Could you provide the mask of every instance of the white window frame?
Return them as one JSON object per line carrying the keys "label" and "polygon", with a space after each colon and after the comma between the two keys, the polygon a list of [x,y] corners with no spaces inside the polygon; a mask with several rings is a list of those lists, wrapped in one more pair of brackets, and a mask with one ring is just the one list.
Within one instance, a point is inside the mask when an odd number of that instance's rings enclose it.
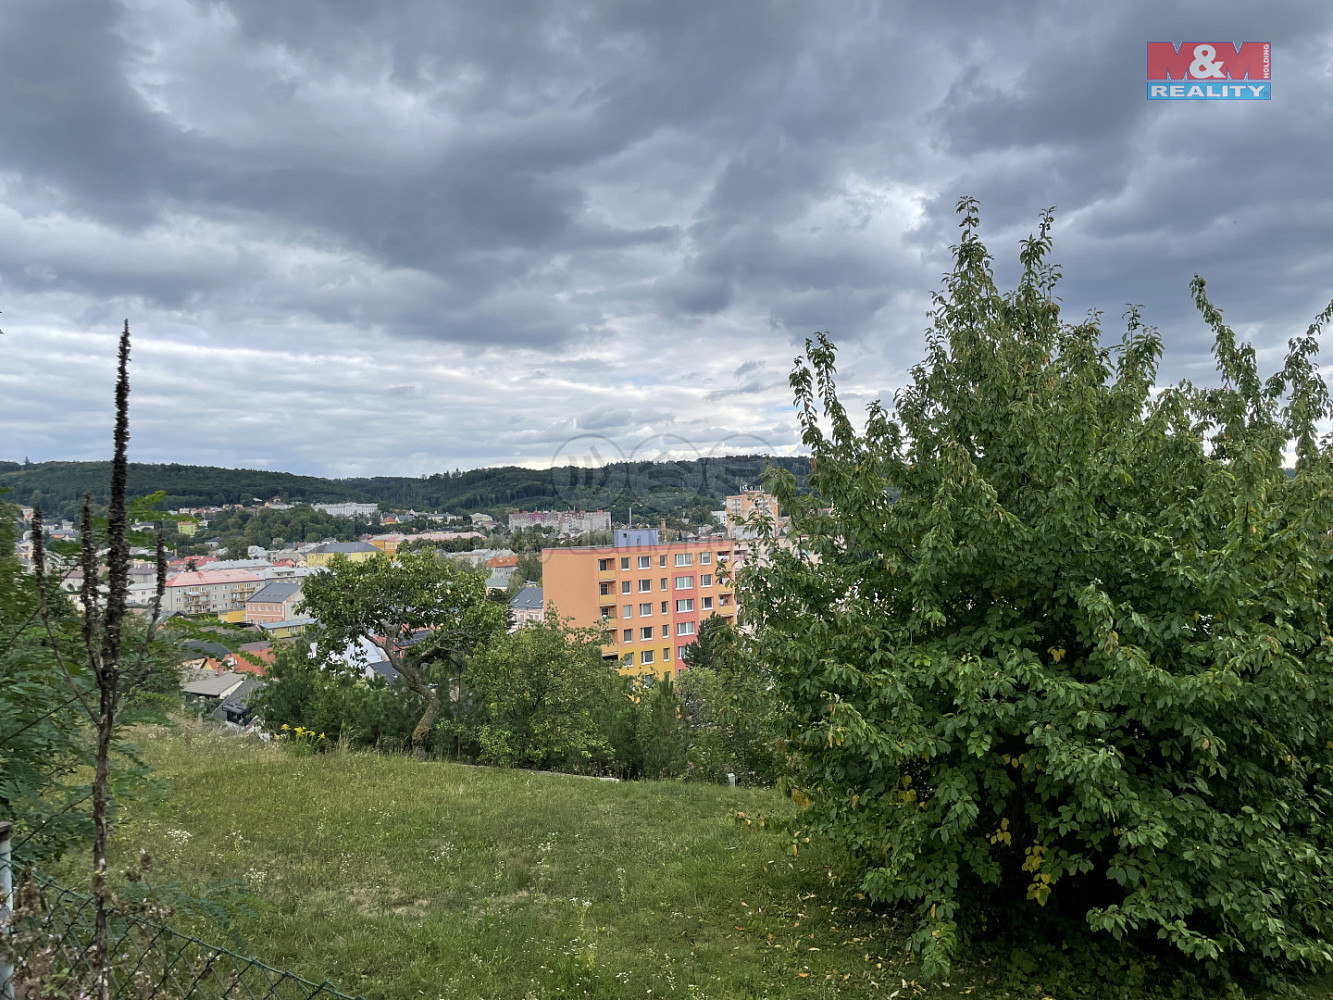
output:
{"label": "white window frame", "polygon": [[688,622],[681,622],[677,623],[676,635],[679,636],[695,635],[695,622],[690,621]]}
{"label": "white window frame", "polygon": [[694,577],[692,576],[679,576],[675,577],[674,585],[674,589],[679,590],[686,589],[684,590],[694,589]]}

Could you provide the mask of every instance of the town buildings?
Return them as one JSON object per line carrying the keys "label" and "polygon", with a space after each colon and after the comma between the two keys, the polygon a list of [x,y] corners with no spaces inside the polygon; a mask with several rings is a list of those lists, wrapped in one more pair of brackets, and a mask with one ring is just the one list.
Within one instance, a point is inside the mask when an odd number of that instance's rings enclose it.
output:
{"label": "town buildings", "polygon": [[244,621],[251,624],[272,623],[287,621],[296,617],[296,609],[301,601],[301,584],[297,581],[271,581],[255,593],[246,601],[244,609]]}
{"label": "town buildings", "polygon": [[547,529],[560,536],[572,537],[598,531],[611,531],[611,515],[605,511],[520,511],[509,514],[508,524],[510,532],[532,527],[539,527]]}
{"label": "town buildings", "polygon": [[737,609],[734,589],[724,573],[733,556],[731,539],[660,542],[658,529],[615,530],[613,545],[546,549],[542,551],[544,605],[581,627],[603,626],[606,639],[602,655],[619,663],[622,674],[669,677],[681,669],[683,649],[695,641],[700,623],[715,613],[734,622]]}
{"label": "town buildings", "polygon": [[509,602],[511,625],[511,632],[527,624],[542,621],[544,613],[544,589],[539,586],[523,586]]}
{"label": "town buildings", "polygon": [[316,546],[305,553],[306,566],[311,567],[327,567],[335,555],[344,555],[349,561],[356,562],[363,561],[381,553],[380,549],[364,541],[343,542],[329,541]]}
{"label": "town buildings", "polygon": [[268,582],[257,574],[243,570],[224,569],[183,572],[167,579],[164,590],[163,612],[189,615],[216,614],[229,620],[243,619],[246,602]]}

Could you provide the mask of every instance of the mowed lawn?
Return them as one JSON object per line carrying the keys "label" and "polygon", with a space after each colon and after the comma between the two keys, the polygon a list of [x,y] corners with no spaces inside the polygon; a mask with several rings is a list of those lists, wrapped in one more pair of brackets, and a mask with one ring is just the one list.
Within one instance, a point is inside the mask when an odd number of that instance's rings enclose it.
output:
{"label": "mowed lawn", "polygon": [[[127,810],[116,831],[114,871],[129,868],[140,849],[150,852],[154,881],[175,880],[195,893],[214,880],[243,879],[263,905],[238,923],[251,954],[272,965],[373,998],[544,998],[561,996],[679,998],[1006,997],[1055,998],[1092,995],[1031,968],[1016,978],[1004,955],[956,968],[948,983],[920,984],[892,919],[872,914],[849,881],[844,857],[826,845],[801,841],[794,857],[789,834],[744,830],[734,816],[788,816],[793,807],[774,791],[667,782],[608,782],[563,776],[485,769],[360,752],[298,757],[276,746],[187,723],[180,729],[144,727],[133,734],[162,783],[162,795]],[[1121,995],[1200,996],[1198,989],[1151,981]],[[181,915],[175,925],[225,944],[218,931]],[[1327,979],[1301,995],[1333,996]]]}
{"label": "mowed lawn", "polygon": [[[150,852],[154,880],[176,880],[195,891],[212,880],[241,877],[267,906],[239,924],[252,953],[266,962],[371,998],[505,997],[810,997],[922,995],[890,920],[871,916],[838,879],[843,860],[814,842],[790,853],[790,836],[741,830],[732,814],[781,814],[791,809],[775,791],[667,782],[610,782],[354,753],[299,757],[255,739],[226,737],[194,727],[189,742],[181,731],[149,727],[133,734],[165,786],[159,799],[127,810],[116,832],[117,870],[142,848]],[[928,995],[958,996],[969,982],[931,988]],[[988,996],[983,979],[970,996]]]}

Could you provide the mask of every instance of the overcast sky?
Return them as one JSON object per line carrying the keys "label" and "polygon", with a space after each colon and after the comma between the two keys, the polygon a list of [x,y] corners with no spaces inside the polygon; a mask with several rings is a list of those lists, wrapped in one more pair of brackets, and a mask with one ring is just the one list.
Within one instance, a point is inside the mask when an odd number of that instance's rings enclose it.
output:
{"label": "overcast sky", "polygon": [[[1258,346],[1267,369],[1333,294],[1333,6],[1322,0],[1286,3],[1022,2],[473,2],[354,0],[0,0],[0,459],[107,458],[115,334],[128,316],[134,336],[131,458],[139,461],[213,464],[329,475],[416,474],[505,463],[540,465],[597,450],[602,456],[796,449],[787,373],[806,336],[827,329],[841,348],[840,387],[853,406],[893,393],[922,354],[930,295],[948,266],[959,195],[975,194],[1002,282],[1014,279],[1017,245],[1046,206],[1057,206],[1055,237],[1068,319],[1099,308],[1115,341],[1126,302],[1140,303],[1166,339],[1162,379],[1208,381],[1210,336],[1189,303],[1188,280],[1199,271],[1230,322]],[[1271,102],[1147,102],[1144,43],[1219,39],[1273,42]]]}

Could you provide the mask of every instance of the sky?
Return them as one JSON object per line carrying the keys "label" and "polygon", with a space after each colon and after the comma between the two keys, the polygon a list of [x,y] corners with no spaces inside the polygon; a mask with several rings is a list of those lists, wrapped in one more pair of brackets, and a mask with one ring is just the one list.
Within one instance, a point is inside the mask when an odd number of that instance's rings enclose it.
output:
{"label": "sky", "polygon": [[[833,2],[714,0],[461,3],[438,0],[3,0],[0,42],[0,459],[42,461],[108,458],[116,334],[127,317],[132,331],[131,460],[279,470],[329,476],[418,475],[484,466],[800,450],[787,376],[808,335],[827,330],[839,347],[839,392],[853,409],[892,395],[923,355],[931,296],[949,267],[960,196],[975,195],[1002,287],[1016,278],[1018,245],[1051,205],[1066,318],[1101,310],[1108,338],[1118,342],[1129,302],[1165,339],[1160,381],[1212,381],[1211,336],[1190,303],[1189,279],[1203,274],[1213,300],[1270,372],[1333,294],[1333,4],[1318,0],[1272,5],[1235,2]],[[1145,43],[1208,39],[1272,42],[1272,101],[1146,101]]]}

